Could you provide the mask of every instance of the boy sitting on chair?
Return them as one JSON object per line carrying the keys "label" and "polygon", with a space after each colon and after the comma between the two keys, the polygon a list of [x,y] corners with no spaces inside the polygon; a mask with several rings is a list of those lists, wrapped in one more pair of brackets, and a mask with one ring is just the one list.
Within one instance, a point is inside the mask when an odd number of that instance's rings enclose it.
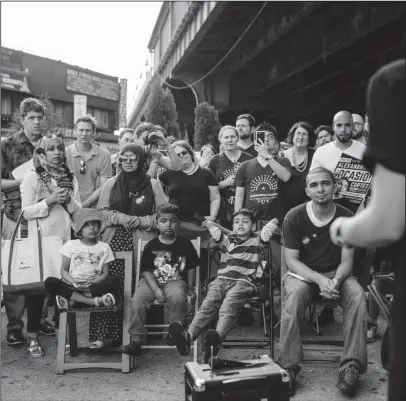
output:
{"label": "boy sitting on chair", "polygon": [[[145,324],[147,311],[151,304],[156,300],[160,303],[168,302],[170,310],[170,320],[176,320],[183,326],[186,317],[188,297],[195,297],[194,287],[195,281],[195,269],[199,264],[199,258],[191,241],[176,234],[179,223],[179,207],[170,203],[166,203],[158,207],[156,212],[157,226],[160,233],[158,237],[151,240],[145,245],[142,256],[140,270],[141,277],[133,296],[131,304],[131,312],[129,332],[131,336],[130,343],[121,347],[121,352],[138,357],[142,354],[141,346],[146,333]],[[169,336],[166,341],[168,345],[174,345]]]}
{"label": "boy sitting on chair", "polygon": [[259,260],[259,252],[260,248],[267,246],[271,237],[277,228],[273,220],[266,224],[259,235],[254,235],[255,228],[254,215],[252,211],[245,209],[241,209],[233,214],[233,233],[226,235],[212,222],[206,221],[207,226],[213,238],[221,248],[221,255],[220,266],[216,278],[209,284],[207,295],[198,312],[189,326],[188,331],[184,331],[180,322],[172,322],[169,327],[169,333],[176,345],[181,355],[189,355],[191,342],[195,340],[202,332],[205,327],[214,319],[217,313],[219,318],[216,329],[207,331],[204,344],[205,352],[205,362],[210,357],[211,347],[213,347],[213,356],[217,355],[220,345],[236,322],[243,306],[255,291],[254,281]]}
{"label": "boy sitting on chair", "polygon": [[109,245],[98,240],[101,221],[94,209],[82,208],[75,213],[74,218],[76,228],[75,235],[81,239],[67,241],[58,251],[63,255],[61,270],[62,279],[48,277],[44,283],[47,292],[56,296],[56,302],[59,309],[68,309],[70,301],[97,307],[102,306],[110,307],[116,304],[119,291],[119,280],[108,276],[108,264],[115,259],[112,251]]}

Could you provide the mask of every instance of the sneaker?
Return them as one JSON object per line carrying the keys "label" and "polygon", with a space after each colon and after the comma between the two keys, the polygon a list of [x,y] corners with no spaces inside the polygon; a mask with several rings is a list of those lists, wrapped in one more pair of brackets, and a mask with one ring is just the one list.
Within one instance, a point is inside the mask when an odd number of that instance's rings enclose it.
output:
{"label": "sneaker", "polygon": [[119,351],[122,353],[133,356],[141,356],[142,354],[142,348],[141,344],[137,342],[131,341],[130,343],[126,345],[121,345],[123,346],[119,347]]}
{"label": "sneaker", "polygon": [[318,317],[319,328],[320,327],[324,327],[335,322],[334,312],[334,308],[328,307],[324,307],[324,308]]}
{"label": "sneaker", "polygon": [[67,310],[69,307],[69,303],[68,299],[59,295],[56,295],[56,303],[59,309],[62,310]]}
{"label": "sneaker", "polygon": [[111,293],[104,294],[101,298],[104,306],[109,307],[111,307],[115,305],[116,303],[116,301],[114,297]]}
{"label": "sneaker", "polygon": [[21,330],[12,330],[7,333],[6,341],[8,345],[13,346],[20,345],[24,343],[24,337]]}
{"label": "sneaker", "polygon": [[39,332],[44,335],[49,336],[55,336],[56,334],[55,327],[45,320],[44,320],[40,323],[40,327]]}
{"label": "sneaker", "polygon": [[219,333],[215,330],[211,329],[207,331],[207,332],[204,339],[204,362],[207,363],[211,357],[211,347],[213,347],[213,357],[218,355],[220,348],[221,341]]}
{"label": "sneaker", "polygon": [[289,397],[293,397],[295,395],[297,387],[297,376],[300,372],[301,368],[298,366],[295,368],[289,368],[285,370],[287,371],[289,378],[289,384],[288,393]]}
{"label": "sneaker", "polygon": [[341,392],[348,396],[354,396],[359,388],[360,382],[360,373],[357,367],[352,363],[340,368],[339,374],[339,378],[336,386]]}
{"label": "sneaker", "polygon": [[172,321],[169,326],[169,334],[177,348],[179,352],[183,357],[190,354],[191,343],[190,334],[183,329],[183,324],[179,321]]}
{"label": "sneaker", "polygon": [[374,341],[375,341],[376,338],[378,333],[378,327],[376,323],[374,323],[368,322],[367,327],[367,342],[370,343]]}

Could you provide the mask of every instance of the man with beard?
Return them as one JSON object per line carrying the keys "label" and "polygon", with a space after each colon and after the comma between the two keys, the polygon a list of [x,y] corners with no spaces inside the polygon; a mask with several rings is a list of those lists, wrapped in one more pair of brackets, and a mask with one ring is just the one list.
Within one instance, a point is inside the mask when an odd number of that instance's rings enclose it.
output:
{"label": "man with beard", "polygon": [[236,128],[238,132],[239,137],[238,148],[243,151],[250,154],[254,157],[258,156],[254,146],[255,146],[253,140],[253,136],[255,129],[256,122],[253,116],[249,114],[242,114],[237,117],[236,124]]}
{"label": "man with beard", "polygon": [[364,291],[352,274],[353,259],[354,253],[353,249],[336,245],[330,240],[329,230],[333,221],[341,217],[349,217],[353,215],[349,210],[333,202],[334,178],[329,169],[319,167],[309,171],[306,180],[306,193],[311,200],[292,209],[287,214],[283,223],[283,242],[288,270],[281,282],[286,292],[282,302],[280,344],[280,351],[277,361],[289,374],[289,391],[291,397],[296,391],[296,377],[300,370],[299,364],[303,353],[299,323],[299,317],[305,315],[306,306],[312,297],[320,297],[324,299],[338,301],[343,310],[343,324],[344,346],[340,362],[339,375],[336,387],[346,395],[353,396],[359,387],[360,375],[367,370],[367,344],[366,340],[367,320],[367,305]]}
{"label": "man with beard", "polygon": [[365,127],[363,118],[358,114],[352,114],[353,122],[353,128],[352,139],[356,141],[360,142],[366,145]]}

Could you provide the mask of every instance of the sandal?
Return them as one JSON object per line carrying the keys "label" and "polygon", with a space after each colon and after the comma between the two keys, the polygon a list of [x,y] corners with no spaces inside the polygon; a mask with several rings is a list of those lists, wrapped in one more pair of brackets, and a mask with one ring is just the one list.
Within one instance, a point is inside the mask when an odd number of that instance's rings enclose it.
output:
{"label": "sandal", "polygon": [[108,293],[100,297],[96,297],[94,298],[94,302],[95,306],[99,307],[102,306],[109,307],[113,307],[116,303],[116,301],[114,297],[111,293]]}
{"label": "sandal", "polygon": [[29,355],[30,356],[34,358],[44,357],[44,352],[37,339],[31,339],[33,340],[29,340],[27,344],[27,351]]}

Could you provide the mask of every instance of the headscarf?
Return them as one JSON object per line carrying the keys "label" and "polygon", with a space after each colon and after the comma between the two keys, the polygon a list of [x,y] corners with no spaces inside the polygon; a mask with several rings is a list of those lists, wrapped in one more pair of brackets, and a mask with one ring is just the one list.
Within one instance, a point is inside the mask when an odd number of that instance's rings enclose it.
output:
{"label": "headscarf", "polygon": [[136,171],[132,172],[126,172],[122,170],[121,162],[118,157],[117,164],[117,168],[118,174],[111,190],[109,203],[112,210],[116,210],[125,214],[135,216],[143,216],[153,214],[154,196],[150,178],[145,172],[143,168],[145,161],[145,154],[143,149],[135,143],[128,143],[120,152],[119,157],[128,151],[133,152],[138,158],[138,166]]}
{"label": "headscarf", "polygon": [[[67,165],[64,141],[63,140],[63,134],[59,132],[52,132],[40,138],[35,147],[33,157],[33,162],[35,170],[39,177],[37,192],[38,196],[38,201],[42,200],[53,193],[54,189],[51,179],[55,179],[58,187],[73,190],[73,172],[70,171]],[[56,140],[63,144],[64,152],[61,158],[62,159],[61,163],[56,164],[48,161],[46,158],[46,152],[51,142]]]}

